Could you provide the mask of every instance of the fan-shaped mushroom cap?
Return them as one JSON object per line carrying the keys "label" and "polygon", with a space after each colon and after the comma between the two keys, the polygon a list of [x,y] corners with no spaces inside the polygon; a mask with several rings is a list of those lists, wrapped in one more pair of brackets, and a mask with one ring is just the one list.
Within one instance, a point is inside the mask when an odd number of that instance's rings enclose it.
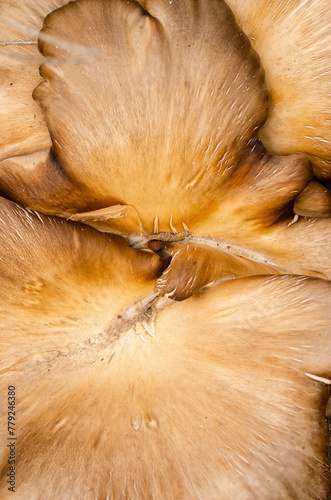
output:
{"label": "fan-shaped mushroom cap", "polygon": [[[163,261],[156,254],[130,248],[126,239],[116,235],[106,235],[77,223],[69,223],[61,219],[47,217],[27,211],[7,200],[1,199],[0,217],[1,331],[6,333],[1,336],[1,344],[4,349],[2,360],[3,365],[11,364],[11,358],[6,355],[7,351],[21,353],[21,348],[35,354],[41,350],[40,344],[44,343],[50,348],[65,347],[78,336],[82,342],[94,331],[97,335],[126,304],[152,292],[155,279],[159,277],[164,269]],[[39,345],[36,352],[33,345],[35,341]]]}
{"label": "fan-shaped mushroom cap", "polygon": [[[41,105],[53,140],[53,148],[70,180],[86,187],[87,195],[116,204],[132,205],[138,214],[145,232],[151,233],[157,215],[160,231],[168,231],[171,217],[175,225],[196,216],[216,197],[225,172],[241,158],[243,150],[254,141],[256,130],[266,118],[267,98],[262,68],[246,37],[236,25],[231,11],[221,0],[177,3],[161,2],[147,2],[145,11],[137,2],[78,0],[54,12],[45,19],[43,33],[99,50],[101,56],[86,65],[63,65],[46,62],[40,69],[45,81],[35,91],[35,97]],[[64,57],[67,53],[50,43],[40,40],[40,49],[46,57]]]}
{"label": "fan-shaped mushroom cap", "polygon": [[308,154],[313,164],[315,175],[325,179],[331,179],[331,80],[330,76],[331,60],[331,29],[331,12],[328,0],[257,0],[227,0],[228,4],[234,13],[239,25],[245,32],[260,57],[270,92],[270,110],[267,121],[259,133],[264,144],[270,152],[281,155],[302,152]]}
{"label": "fan-shaped mushroom cap", "polygon": [[[134,304],[119,312],[125,301],[135,300],[137,294],[151,291],[148,279],[160,271],[158,256],[135,251],[124,245],[121,238],[104,235],[77,224],[31,214],[9,202],[2,201],[1,217],[7,228],[0,241],[1,266],[4,286],[1,298],[1,378],[4,386],[13,385],[17,388],[17,466],[20,478],[15,495],[19,499],[84,497],[88,500],[98,498],[200,498],[232,500],[275,499],[275,490],[280,498],[308,500],[326,498],[328,490],[326,427],[319,414],[329,392],[317,381],[331,378],[329,335],[331,292],[329,283],[317,279],[283,276],[245,278],[224,282],[182,302],[166,301],[151,317]],[[8,451],[2,449],[1,498],[7,498]],[[143,262],[143,269],[128,265],[127,252],[133,255],[133,263]],[[3,425],[0,430],[3,441],[6,430]],[[3,402],[0,412],[8,412]]]}

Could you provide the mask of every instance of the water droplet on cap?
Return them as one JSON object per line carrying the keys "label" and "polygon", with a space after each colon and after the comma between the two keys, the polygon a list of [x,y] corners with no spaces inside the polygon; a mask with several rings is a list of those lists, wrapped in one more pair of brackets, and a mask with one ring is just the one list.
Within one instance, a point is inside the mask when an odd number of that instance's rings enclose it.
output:
{"label": "water droplet on cap", "polygon": [[157,430],[159,427],[159,422],[157,418],[153,416],[149,415],[147,415],[145,419],[145,424],[147,429],[152,430]]}
{"label": "water droplet on cap", "polygon": [[141,427],[142,421],[142,417],[141,413],[137,413],[135,416],[131,417],[131,425],[133,430],[135,431],[139,431]]}

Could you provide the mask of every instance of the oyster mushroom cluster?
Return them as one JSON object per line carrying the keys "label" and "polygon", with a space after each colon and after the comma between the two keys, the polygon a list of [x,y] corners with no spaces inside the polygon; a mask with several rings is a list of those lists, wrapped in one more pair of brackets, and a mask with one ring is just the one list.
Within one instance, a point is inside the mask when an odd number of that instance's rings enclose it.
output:
{"label": "oyster mushroom cluster", "polygon": [[327,406],[331,381],[331,194],[330,62],[331,16],[327,0],[77,0],[68,3],[64,0],[0,0],[0,332],[1,498],[31,499],[142,500],[276,500],[280,499],[327,500],[329,493]]}

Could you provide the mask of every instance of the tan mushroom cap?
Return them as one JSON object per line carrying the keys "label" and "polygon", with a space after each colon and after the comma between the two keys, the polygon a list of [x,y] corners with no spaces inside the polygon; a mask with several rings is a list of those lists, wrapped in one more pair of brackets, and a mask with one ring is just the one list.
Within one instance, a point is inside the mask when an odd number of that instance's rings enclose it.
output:
{"label": "tan mushroom cap", "polygon": [[38,51],[38,32],[42,27],[44,17],[53,10],[65,4],[67,0],[45,0],[39,1],[23,0],[17,3],[10,0],[0,0],[0,7],[0,142],[0,161],[9,157],[30,154],[51,146],[51,142],[46,123],[39,106],[32,100],[32,93],[34,89],[42,80],[39,74],[38,67],[42,60]]}
{"label": "tan mushroom cap", "polygon": [[[96,197],[104,206],[90,204],[90,210],[121,204],[134,207],[147,234],[153,232],[154,220],[158,217],[160,231],[169,231],[170,220],[177,225],[197,217],[216,197],[224,176],[242,156],[242,151],[254,142],[256,130],[266,118],[267,97],[262,70],[257,57],[244,34],[239,30],[229,9],[222,0],[191,2],[147,2],[145,11],[137,2],[79,0],[52,13],[45,20],[43,32],[98,50],[100,55],[88,64],[64,65],[46,62],[40,69],[45,81],[33,93],[43,110],[53,141],[53,148],[71,182],[85,187],[87,198]],[[64,57],[67,51],[40,40],[40,49],[46,57]],[[114,220],[113,230],[124,233],[123,228]],[[126,232],[136,232],[136,217],[133,228],[124,228]]]}
{"label": "tan mushroom cap", "polygon": [[234,14],[239,25],[249,38],[252,45],[259,55],[265,74],[270,93],[270,109],[266,123],[260,132],[260,136],[267,149],[274,154],[291,154],[299,152],[307,153],[312,161],[316,176],[326,179],[331,179],[331,80],[330,76],[331,60],[331,14],[329,0],[258,0],[228,0],[227,2]]}
{"label": "tan mushroom cap", "polygon": [[[327,466],[327,427],[320,414],[329,391],[317,380],[331,377],[330,354],[330,284],[318,279],[282,276],[246,278],[224,282],[183,302],[168,301],[168,306],[158,312],[146,326],[144,342],[134,329],[134,324],[123,317],[114,319],[110,298],[113,285],[100,277],[91,297],[86,294],[93,282],[79,279],[86,271],[81,258],[76,270],[79,277],[73,282],[72,293],[77,299],[70,301],[70,313],[62,297],[63,314],[59,313],[57,301],[51,296],[43,326],[38,311],[30,305],[30,312],[9,329],[2,326],[2,383],[16,386],[18,395],[17,464],[20,476],[15,496],[20,499],[84,497],[88,500],[99,498],[189,498],[254,500],[258,498],[274,500],[275,494],[284,499],[297,498],[307,500],[327,498],[329,480]],[[25,303],[37,293],[32,287],[25,291],[12,280],[2,303],[6,310],[11,306],[10,291],[15,292],[15,299]],[[9,338],[22,346],[21,338],[28,336],[29,348],[14,351],[9,359]],[[92,300],[97,289],[104,300],[97,312],[84,299]],[[62,275],[53,281],[53,287],[65,292],[66,282]],[[106,321],[96,323],[95,318],[108,312],[108,334],[104,336]],[[4,472],[1,481],[1,498],[9,496]],[[7,450],[2,450],[1,460],[3,471],[7,468]],[[25,261],[17,258],[15,272],[21,276],[20,267]],[[41,240],[42,249],[48,253],[52,244]],[[15,209],[11,216],[19,219],[23,211]],[[35,265],[45,264],[39,251]],[[154,337],[147,335],[153,321],[155,329]],[[145,329],[138,315],[136,328]],[[50,321],[54,312],[57,316],[58,326]],[[75,318],[77,305],[84,314]],[[63,222],[60,227],[67,232],[68,223]],[[49,270],[54,274],[54,263],[49,262]]]}
{"label": "tan mushroom cap", "polygon": [[157,254],[130,248],[126,239],[116,235],[106,235],[77,223],[72,223],[52,217],[46,217],[23,209],[17,205],[4,199],[0,199],[0,264],[1,286],[0,292],[2,363],[3,368],[15,364],[13,356],[20,356],[23,348],[30,354],[42,355],[44,343],[49,350],[67,346],[78,337],[82,342],[91,336],[94,331],[98,335],[125,305],[153,292],[154,282],[161,274],[165,266]]}

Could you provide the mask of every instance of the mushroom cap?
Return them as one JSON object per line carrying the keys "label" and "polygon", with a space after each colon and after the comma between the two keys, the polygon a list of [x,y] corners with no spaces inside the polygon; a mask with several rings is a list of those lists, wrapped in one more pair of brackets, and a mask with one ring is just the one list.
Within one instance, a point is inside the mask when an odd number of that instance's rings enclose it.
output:
{"label": "mushroom cap", "polygon": [[[240,159],[244,150],[254,142],[256,130],[265,120],[267,112],[267,97],[262,68],[244,33],[237,26],[229,8],[221,1],[173,4],[166,2],[150,2],[144,8],[136,2],[89,0],[79,0],[53,12],[46,18],[42,33],[97,50],[100,54],[87,64],[64,64],[47,61],[40,67],[44,80],[33,93],[41,106],[53,141],[53,150],[61,168],[75,186],[83,187],[84,197],[98,201],[90,204],[89,210],[120,204],[133,206],[138,214],[145,232],[152,233],[156,215],[161,231],[168,231],[171,217],[175,225],[201,216],[201,212],[216,196],[224,175]],[[41,38],[39,47],[46,58],[65,58],[69,50]],[[117,226],[118,221],[114,220],[113,231],[135,233],[137,223],[134,216],[134,226]],[[74,211],[75,200],[69,199],[61,212]],[[46,196],[44,212],[48,209]],[[166,196],[163,186],[167,183]]]}
{"label": "mushroom cap", "polygon": [[[2,330],[7,332],[1,339],[3,347],[19,354],[23,348],[32,351],[35,341],[40,347],[45,340],[46,345],[63,346],[76,338],[85,339],[85,322],[98,333],[109,323],[109,318],[114,316],[129,303],[153,292],[154,283],[164,270],[164,263],[156,253],[130,248],[126,239],[117,235],[103,234],[87,226],[57,218],[44,216],[24,209],[18,205],[1,198],[0,219],[1,248],[0,261],[1,288],[0,293]],[[4,352],[2,356],[2,363],[11,362]],[[78,327],[73,326],[80,322]]]}
{"label": "mushroom cap", "polygon": [[[145,305],[150,303],[151,279],[160,273],[159,256],[129,248],[120,238],[102,234],[79,224],[33,214],[10,202],[1,199],[0,265],[3,284],[1,299],[1,375],[4,386],[15,386],[17,393],[17,465],[20,476],[16,492],[17,498],[106,498],[175,498],[274,499],[276,493],[283,498],[317,499],[327,497],[329,482],[327,467],[327,427],[321,416],[329,391],[317,380],[328,381],[331,377],[329,340],[331,291],[329,281],[296,276],[262,276],[237,279],[220,283],[182,302],[163,300],[149,316]],[[7,498],[8,452],[4,447],[1,451],[2,476],[0,481],[1,497]],[[7,415],[7,406],[1,404],[1,419]],[[1,438],[5,440],[6,429],[2,425]],[[266,477],[272,479],[272,490]]]}
{"label": "mushroom cap", "polygon": [[21,0],[18,5],[10,0],[1,0],[0,37],[0,135],[1,139],[0,146],[0,161],[7,158],[31,154],[51,146],[51,141],[45,120],[39,106],[32,99],[32,91],[42,80],[39,74],[38,67],[42,61],[37,45],[38,33],[42,26],[45,15],[51,11],[65,4],[67,0],[46,0],[34,2],[30,0]]}
{"label": "mushroom cap", "polygon": [[249,38],[252,45],[259,55],[265,73],[270,95],[270,108],[267,119],[259,134],[264,145],[271,153],[280,155],[293,154],[299,152],[306,153],[312,162],[315,175],[322,179],[331,179],[331,81],[330,77],[331,57],[330,47],[331,41],[331,14],[328,0],[280,0],[276,2],[271,0],[228,0],[227,2],[234,14],[239,25]]}

